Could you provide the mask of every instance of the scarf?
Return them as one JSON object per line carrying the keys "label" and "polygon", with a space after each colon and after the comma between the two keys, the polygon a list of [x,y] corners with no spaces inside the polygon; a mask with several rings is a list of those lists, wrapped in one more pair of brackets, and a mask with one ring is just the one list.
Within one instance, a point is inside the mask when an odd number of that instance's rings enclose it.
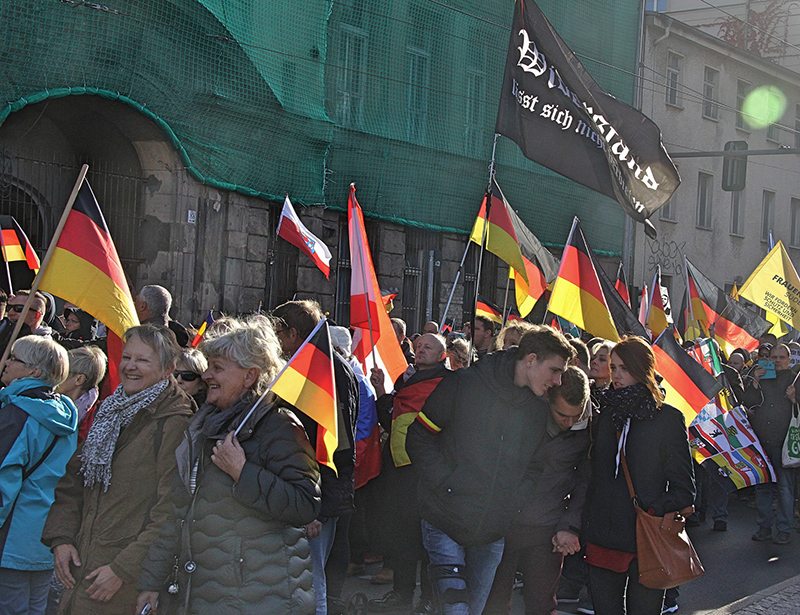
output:
{"label": "scarf", "polygon": [[617,431],[621,431],[629,419],[642,420],[653,420],[658,409],[656,402],[648,388],[643,383],[638,383],[621,389],[609,388],[597,391],[595,395],[600,406],[600,413],[610,413],[612,422]]}
{"label": "scarf", "polygon": [[120,384],[112,395],[108,397],[101,403],[83,446],[81,472],[84,477],[84,486],[89,489],[96,483],[103,483],[105,493],[110,485],[112,459],[120,433],[133,419],[139,411],[147,407],[164,391],[168,384],[168,380],[164,379],[144,390],[129,396]]}

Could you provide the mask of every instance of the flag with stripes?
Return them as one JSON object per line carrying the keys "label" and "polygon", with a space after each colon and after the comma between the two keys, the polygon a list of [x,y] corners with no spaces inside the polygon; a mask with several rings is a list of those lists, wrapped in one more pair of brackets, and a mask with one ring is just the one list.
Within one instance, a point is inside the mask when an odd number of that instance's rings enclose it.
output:
{"label": "flag with stripes", "polygon": [[[0,283],[10,296],[16,290],[30,288],[40,267],[40,261],[25,233],[14,218],[9,215],[0,215],[0,248],[7,268],[6,275],[0,275],[0,279],[6,283]],[[11,288],[5,288],[9,282],[10,277]]]}
{"label": "flag with stripes", "polygon": [[661,270],[660,265],[658,265],[652,282],[651,291],[648,303],[647,320],[647,328],[655,340],[672,322],[667,291],[661,284]]}
{"label": "flag with stripes", "polygon": [[611,316],[620,337],[631,334],[638,336],[650,341],[651,339],[645,328],[639,321],[636,316],[632,311],[629,305],[614,286],[605,271],[592,254],[593,259],[600,283],[606,299]]}
{"label": "flag with stripes", "polygon": [[317,461],[336,471],[332,456],[338,447],[338,420],[332,348],[328,321],[324,317],[293,355],[282,372],[273,383],[271,389],[278,396],[301,411],[318,424],[316,448]]}
{"label": "flag with stripes", "polygon": [[656,370],[663,379],[660,384],[666,391],[665,401],[683,412],[687,426],[692,422],[700,411],[705,407],[709,400],[716,396],[722,388],[721,384],[699,363],[679,346],[669,327],[659,337],[652,346],[656,359]]}
{"label": "flag with stripes", "polygon": [[277,229],[278,236],[284,239],[304,252],[324,274],[328,279],[330,272],[330,263],[332,256],[326,244],[308,230],[298,217],[287,195],[285,199]]}
{"label": "flag with stripes", "polygon": [[75,305],[91,315],[106,326],[108,333],[107,341],[109,362],[108,379],[113,391],[119,383],[118,372],[122,349],[122,338],[126,330],[139,324],[129,286],[111,235],[88,181],[84,179],[41,279],[39,288]]}
{"label": "flag with stripes", "polygon": [[744,348],[751,351],[758,347],[760,336],[770,329],[771,325],[767,320],[729,296],[720,288],[715,285],[686,258],[688,285],[691,298],[691,309],[696,320],[704,320],[708,329],[714,336],[727,357],[736,348]]}
{"label": "flag with stripes", "polygon": [[196,348],[201,342],[207,330],[215,321],[213,317],[213,310],[209,310],[208,315],[197,331],[195,336],[191,343],[191,348]]}
{"label": "flag with stripes", "polygon": [[490,301],[479,295],[476,305],[476,316],[484,316],[496,323],[502,326],[503,324],[503,316],[499,307]]}
{"label": "flag with stripes", "polygon": [[618,266],[617,279],[614,287],[630,309],[631,307],[631,300],[626,277],[623,264],[621,261]]}
{"label": "flag with stripes", "polygon": [[559,270],[551,293],[548,311],[560,316],[593,335],[618,342],[619,336],[600,282],[591,250],[583,234],[578,218],[576,217],[563,253]]}

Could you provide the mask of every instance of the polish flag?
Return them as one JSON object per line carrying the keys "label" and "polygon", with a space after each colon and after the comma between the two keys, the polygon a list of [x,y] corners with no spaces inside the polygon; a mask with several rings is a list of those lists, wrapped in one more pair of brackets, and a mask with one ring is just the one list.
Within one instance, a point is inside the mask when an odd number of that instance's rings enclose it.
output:
{"label": "polish flag", "polygon": [[287,195],[284,204],[278,226],[278,235],[307,254],[321,271],[329,278],[331,254],[327,246],[304,226],[297,215]]}
{"label": "polish flag", "polygon": [[367,240],[364,223],[363,213],[356,199],[354,184],[351,184],[348,206],[348,223],[351,263],[351,311],[350,326],[354,330],[353,341],[353,353],[362,365],[365,374],[369,375],[372,368],[376,366],[382,369],[385,375],[384,387],[387,392],[393,390],[395,381],[408,367],[401,348],[393,329],[390,318],[384,307]]}

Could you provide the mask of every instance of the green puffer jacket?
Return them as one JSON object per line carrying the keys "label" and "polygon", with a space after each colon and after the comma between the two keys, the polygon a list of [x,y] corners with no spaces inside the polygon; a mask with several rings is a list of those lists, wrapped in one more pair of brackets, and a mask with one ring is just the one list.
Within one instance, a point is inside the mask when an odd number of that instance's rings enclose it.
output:
{"label": "green puffer jacket", "polygon": [[[273,613],[304,615],[315,611],[310,551],[303,526],[316,518],[320,507],[319,473],[312,448],[300,423],[291,411],[278,407],[272,394],[258,407],[237,436],[247,458],[238,483],[211,462],[211,450],[215,442],[237,427],[254,402],[254,396],[247,394],[233,405],[241,410],[214,435],[203,436],[203,424],[220,410],[206,403],[198,412],[177,452],[180,479],[173,494],[176,521],[166,525],[145,559],[138,585],[141,590],[162,591],[171,579],[177,554],[180,589],[177,612],[196,615],[258,615]],[[194,460],[198,460],[197,487],[192,497],[189,485]]]}

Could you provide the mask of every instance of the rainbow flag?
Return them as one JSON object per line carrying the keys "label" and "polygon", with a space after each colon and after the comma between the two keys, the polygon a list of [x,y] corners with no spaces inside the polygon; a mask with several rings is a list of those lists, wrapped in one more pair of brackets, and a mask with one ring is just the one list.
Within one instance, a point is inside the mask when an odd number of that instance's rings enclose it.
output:
{"label": "rainbow flag", "polygon": [[332,348],[327,320],[324,317],[294,354],[281,373],[272,384],[271,391],[318,423],[316,450],[317,461],[336,471],[332,456],[338,447],[338,419]]}

